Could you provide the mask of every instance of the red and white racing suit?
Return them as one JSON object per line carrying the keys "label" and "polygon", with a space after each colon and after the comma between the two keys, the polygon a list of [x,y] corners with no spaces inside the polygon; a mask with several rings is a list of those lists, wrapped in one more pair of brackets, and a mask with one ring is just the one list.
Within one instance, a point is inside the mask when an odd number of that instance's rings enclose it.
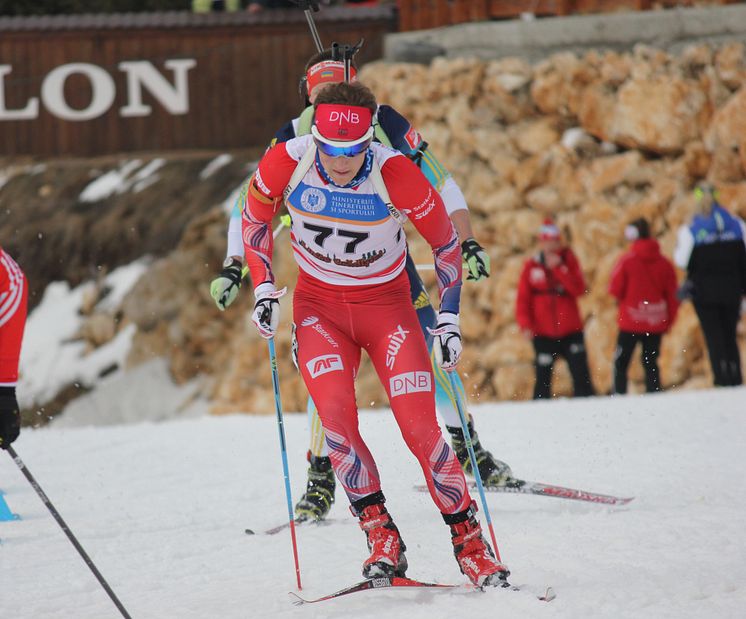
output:
{"label": "red and white racing suit", "polygon": [[[377,466],[359,432],[354,382],[363,349],[367,352],[387,392],[393,412],[406,443],[422,467],[433,500],[443,514],[465,511],[471,502],[459,462],[442,435],[435,414],[433,374],[426,344],[411,302],[407,277],[404,271],[407,243],[401,226],[391,215],[369,176],[362,173],[356,186],[341,188],[328,182],[317,159],[285,201],[292,218],[291,241],[300,274],[294,295],[293,315],[300,372],[322,420],[332,465],[351,502],[381,490]],[[392,202],[432,246],[440,290],[441,309],[458,314],[461,279],[461,258],[457,236],[439,195],[414,164],[398,152],[373,143],[362,170],[369,169],[375,157]],[[271,221],[300,158],[313,143],[311,136],[302,136],[275,146],[265,154],[253,178],[243,210],[243,241],[254,285],[275,281],[271,270],[272,248]]]}
{"label": "red and white racing suit", "polygon": [[27,281],[19,265],[0,247],[0,387],[14,387],[18,379],[18,369],[22,338],[26,319],[27,301]]}

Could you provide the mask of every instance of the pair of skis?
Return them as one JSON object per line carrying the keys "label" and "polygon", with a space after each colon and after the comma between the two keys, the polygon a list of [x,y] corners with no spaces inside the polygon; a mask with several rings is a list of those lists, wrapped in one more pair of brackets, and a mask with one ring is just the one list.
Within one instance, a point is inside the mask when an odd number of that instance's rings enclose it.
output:
{"label": "pair of skis", "polygon": [[[293,592],[288,592],[294,605],[300,605],[321,602],[368,590],[386,588],[427,588],[445,590],[455,590],[459,589],[467,591],[484,590],[472,585],[463,585],[432,583],[399,577],[380,577],[362,581],[330,594],[314,599],[306,599]],[[549,602],[557,597],[552,587],[548,587],[545,592],[536,598],[541,601]],[[521,591],[522,589],[506,581],[497,588],[505,588],[515,591]]]}
{"label": "pair of skis", "polygon": [[[485,486],[484,491],[489,492],[536,495],[614,506],[621,506],[630,503],[635,497],[621,497],[603,494],[572,488],[538,482],[515,479],[506,485],[492,486]],[[282,524],[263,531],[266,535],[274,535],[290,527],[288,521]],[[320,526],[332,523],[334,519],[328,519],[319,521],[295,519],[296,525],[308,523]],[[414,485],[415,490],[422,492],[428,492],[427,485]],[[472,481],[467,484],[471,490],[476,489],[476,482]],[[246,534],[253,535],[254,531],[246,528]]]}
{"label": "pair of skis", "polygon": [[[620,497],[549,484],[516,479],[505,485],[485,487],[485,491],[545,496],[614,506],[629,504],[635,497]],[[364,580],[334,592],[315,599],[304,598],[294,592],[288,592],[294,604],[299,605],[317,603],[368,590],[387,588],[426,588],[438,590],[480,590],[475,585],[461,585],[426,582],[407,578],[395,577],[382,577]],[[540,595],[536,595],[537,599],[544,602],[550,602],[556,598],[556,594],[550,586]],[[289,523],[285,523],[267,530],[265,534],[274,535],[289,527]],[[506,581],[501,587],[515,591],[522,591],[522,587],[514,586]],[[310,523],[320,525],[331,521],[321,521],[302,520],[295,523],[299,524]],[[427,493],[428,489],[426,485],[416,485],[415,490]],[[469,488],[475,488],[475,482],[469,482]]]}

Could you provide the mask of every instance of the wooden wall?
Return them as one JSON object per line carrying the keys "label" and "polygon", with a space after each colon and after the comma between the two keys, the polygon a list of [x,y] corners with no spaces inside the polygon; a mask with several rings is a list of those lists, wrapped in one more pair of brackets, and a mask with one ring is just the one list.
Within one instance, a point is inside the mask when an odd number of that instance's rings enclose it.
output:
{"label": "wooden wall", "polygon": [[[297,85],[306,61],[316,50],[302,11],[272,11],[263,16],[240,14],[199,15],[172,13],[110,16],[0,19],[0,67],[5,66],[0,93],[0,155],[86,156],[125,151],[237,148],[264,144],[284,122],[298,114],[300,107]],[[106,71],[117,88],[114,101],[106,112],[89,120],[63,120],[46,108],[41,92],[51,70],[70,63],[88,63]],[[163,64],[168,60],[191,58],[197,63],[188,72],[188,113],[172,114],[145,89],[141,101],[153,109],[147,116],[123,117],[121,111],[129,99],[126,74],[117,66],[124,61],[149,61],[170,84],[175,84],[175,74]],[[353,43],[363,36],[366,43],[356,59],[361,63],[381,57],[383,34],[396,28],[393,10],[353,8],[327,11],[315,19],[323,43]],[[91,80],[82,73],[72,73],[64,82],[64,101],[75,110],[86,109],[92,102]],[[31,119],[8,119],[7,111],[23,110],[34,97],[38,100],[38,117]]]}

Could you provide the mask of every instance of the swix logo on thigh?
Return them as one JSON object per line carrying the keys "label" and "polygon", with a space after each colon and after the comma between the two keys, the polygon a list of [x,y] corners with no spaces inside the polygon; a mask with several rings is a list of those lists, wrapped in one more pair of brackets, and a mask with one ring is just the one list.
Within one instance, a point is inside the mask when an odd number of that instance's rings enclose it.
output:
{"label": "swix logo on thigh", "polygon": [[343,370],[343,364],[340,355],[334,354],[327,354],[312,359],[305,364],[312,378],[315,378],[326,373]]}
{"label": "swix logo on thigh", "polygon": [[390,386],[391,398],[410,393],[421,392],[428,392],[432,391],[432,384],[430,372],[424,371],[414,371],[403,373],[390,378]]}
{"label": "swix logo on thigh", "polygon": [[388,335],[389,343],[387,348],[386,365],[389,369],[393,370],[395,365],[396,357],[400,350],[402,345],[406,339],[407,335],[410,331],[403,329],[402,325],[398,325],[394,333]]}

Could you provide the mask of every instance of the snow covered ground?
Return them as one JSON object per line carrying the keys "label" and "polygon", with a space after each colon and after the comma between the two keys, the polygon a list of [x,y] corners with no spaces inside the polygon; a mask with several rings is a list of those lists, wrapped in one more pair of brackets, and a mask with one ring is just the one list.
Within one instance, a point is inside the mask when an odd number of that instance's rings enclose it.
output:
{"label": "snow covered ground", "polygon": [[[651,617],[744,617],[746,610],[746,481],[746,388],[639,396],[477,406],[473,408],[483,442],[524,477],[637,499],[622,509],[543,497],[490,494],[488,499],[502,555],[518,584],[552,585],[559,596],[549,605],[521,593],[495,590],[486,593],[380,589],[310,606],[292,607],[287,592],[296,589],[289,532],[269,536],[259,533],[288,519],[274,416],[233,415],[103,427],[64,427],[60,424],[23,432],[15,448],[135,619],[380,618]],[[0,523],[0,617],[18,619],[104,619],[120,615],[9,457],[0,453],[0,485],[10,506],[23,520]],[[428,496],[411,490],[422,478],[414,460],[406,451],[390,414],[367,411],[361,415],[361,428],[379,462],[389,506],[407,544],[411,578],[457,583],[464,581],[452,556],[448,532]],[[339,493],[328,526],[299,527],[298,538],[304,594],[313,598],[357,581],[366,551],[363,537]],[[285,416],[294,499],[298,497],[305,477],[306,418],[300,415]],[[260,534],[245,535],[248,526]]]}
{"label": "snow covered ground", "polygon": [[[21,407],[30,407],[35,404],[40,405],[50,400],[64,387],[76,381],[88,387],[96,386],[106,369],[112,366],[122,367],[130,349],[136,326],[131,324],[120,331],[111,341],[88,354],[86,350],[86,344],[77,336],[83,320],[81,310],[85,296],[94,290],[94,283],[89,281],[71,289],[67,282],[59,281],[48,285],[41,301],[28,317],[21,354],[18,393]],[[125,296],[152,262],[151,258],[145,257],[108,273],[102,284],[109,291],[95,307],[96,311],[115,313]]]}

